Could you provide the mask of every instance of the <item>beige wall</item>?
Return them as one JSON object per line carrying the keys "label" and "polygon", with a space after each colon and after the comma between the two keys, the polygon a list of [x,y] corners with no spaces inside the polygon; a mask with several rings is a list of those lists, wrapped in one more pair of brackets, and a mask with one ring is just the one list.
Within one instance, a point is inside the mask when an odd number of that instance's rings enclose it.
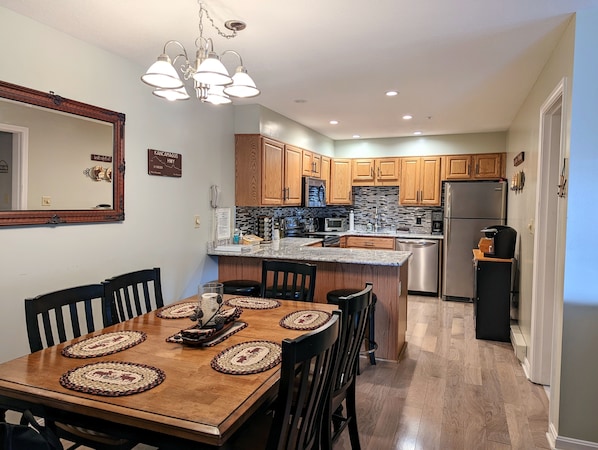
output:
{"label": "beige wall", "polygon": [[334,156],[334,141],[288,118],[260,105],[241,105],[235,107],[235,126],[234,124],[235,133],[242,134],[261,134],[276,140],[328,156]]}
{"label": "beige wall", "polygon": [[506,132],[493,132],[491,133],[477,133],[453,135],[448,135],[413,137],[368,139],[335,141],[335,156],[348,158],[369,157],[446,155],[478,153],[501,153],[506,151]]}
{"label": "beige wall", "polygon": [[[519,325],[527,344],[531,342],[532,280],[534,256],[534,231],[536,222],[535,217],[537,198],[539,133],[540,123],[540,108],[562,78],[566,77],[570,86],[572,73],[575,24],[573,20],[569,25],[551,57],[516,116],[508,132],[507,155],[507,169],[506,174],[509,179],[517,171],[525,171],[525,188],[519,193],[509,192],[508,205],[508,224],[518,231],[517,255],[520,271],[520,289]],[[516,168],[513,163],[513,158],[520,152],[525,152],[525,161]],[[567,102],[564,116],[570,120],[570,102]]]}
{"label": "beige wall", "polygon": [[[197,284],[216,277],[215,261],[206,257],[206,242],[210,239],[211,211],[209,204],[209,188],[213,183],[222,186],[222,206],[234,206],[234,157],[233,112],[232,107],[210,108],[196,100],[180,103],[170,103],[153,96],[150,88],[140,81],[140,75],[148,68],[135,65],[125,59],[86,44],[0,7],[0,41],[9,43],[3,53],[4,63],[0,65],[0,80],[25,86],[45,92],[54,91],[59,95],[126,114],[125,137],[125,219],[123,223],[1,228],[2,256],[0,260],[0,341],[11,344],[0,347],[0,362],[29,352],[25,328],[23,298],[58,289],[98,281],[124,272],[155,266],[162,268],[164,298],[168,303],[196,292]],[[183,178],[156,177],[147,175],[147,148],[159,149],[183,154]],[[194,229],[194,214],[200,214],[202,226]]]}

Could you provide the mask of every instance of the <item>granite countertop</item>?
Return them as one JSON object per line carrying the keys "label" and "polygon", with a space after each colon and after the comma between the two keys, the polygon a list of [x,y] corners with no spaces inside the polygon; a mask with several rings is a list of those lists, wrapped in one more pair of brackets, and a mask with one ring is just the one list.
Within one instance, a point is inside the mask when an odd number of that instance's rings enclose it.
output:
{"label": "granite countertop", "polygon": [[413,239],[422,239],[443,240],[444,236],[436,234],[424,234],[412,233],[401,231],[384,231],[372,232],[357,230],[351,230],[353,231],[335,232],[310,232],[309,235],[319,235],[324,236],[328,235],[347,236],[361,236],[384,237],[406,238]]}
{"label": "granite countertop", "polygon": [[291,260],[314,261],[387,266],[401,266],[407,262],[412,253],[407,251],[382,250],[330,247],[309,247],[323,240],[314,238],[285,238],[268,244],[253,245],[249,251],[238,252],[217,250],[212,247],[208,247],[208,255],[215,256],[233,256]]}

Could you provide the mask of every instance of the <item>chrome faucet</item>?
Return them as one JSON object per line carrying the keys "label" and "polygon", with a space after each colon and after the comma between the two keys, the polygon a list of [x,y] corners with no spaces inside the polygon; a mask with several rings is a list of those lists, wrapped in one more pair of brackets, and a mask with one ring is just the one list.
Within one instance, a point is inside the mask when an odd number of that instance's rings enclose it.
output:
{"label": "chrome faucet", "polygon": [[376,205],[375,209],[374,220],[374,231],[376,232],[378,231],[380,226],[379,222],[378,209]]}

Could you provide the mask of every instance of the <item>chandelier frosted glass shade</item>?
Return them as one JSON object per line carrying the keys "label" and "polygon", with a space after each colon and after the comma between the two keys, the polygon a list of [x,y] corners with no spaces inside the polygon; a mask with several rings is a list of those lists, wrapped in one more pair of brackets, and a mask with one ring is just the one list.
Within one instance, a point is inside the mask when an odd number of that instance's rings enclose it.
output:
{"label": "chandelier frosted glass shade", "polygon": [[246,70],[243,66],[239,66],[232,78],[233,83],[223,88],[225,94],[233,96],[233,97],[244,98],[254,97],[260,94],[260,92],[252,78],[248,75]]}
{"label": "chandelier frosted glass shade", "polygon": [[175,89],[182,88],[184,85],[176,70],[173,66],[168,55],[162,54],[158,58],[148,69],[145,74],[141,77],[142,81],[151,86],[163,89]]}
{"label": "chandelier frosted glass shade", "polygon": [[190,97],[184,87],[181,87],[177,89],[166,89],[158,88],[153,91],[153,94],[159,97],[166,99],[170,101],[184,100],[188,100]]}
{"label": "chandelier frosted glass shade", "polygon": [[204,101],[216,105],[227,104],[232,103],[232,100],[225,94],[223,86],[211,86],[207,91]]}
{"label": "chandelier frosted glass shade", "polygon": [[229,75],[228,72],[215,53],[210,52],[205,60],[202,61],[193,77],[200,84],[212,86],[221,86],[231,84],[233,80]]}

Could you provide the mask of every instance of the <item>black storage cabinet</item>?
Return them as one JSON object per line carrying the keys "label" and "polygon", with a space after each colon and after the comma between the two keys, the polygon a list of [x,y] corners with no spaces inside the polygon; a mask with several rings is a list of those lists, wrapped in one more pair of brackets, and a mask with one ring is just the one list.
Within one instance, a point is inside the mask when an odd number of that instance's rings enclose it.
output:
{"label": "black storage cabinet", "polygon": [[492,261],[487,258],[474,260],[475,267],[476,293],[474,304],[474,314],[476,338],[481,339],[510,342],[510,322],[511,288],[512,260],[500,260]]}

